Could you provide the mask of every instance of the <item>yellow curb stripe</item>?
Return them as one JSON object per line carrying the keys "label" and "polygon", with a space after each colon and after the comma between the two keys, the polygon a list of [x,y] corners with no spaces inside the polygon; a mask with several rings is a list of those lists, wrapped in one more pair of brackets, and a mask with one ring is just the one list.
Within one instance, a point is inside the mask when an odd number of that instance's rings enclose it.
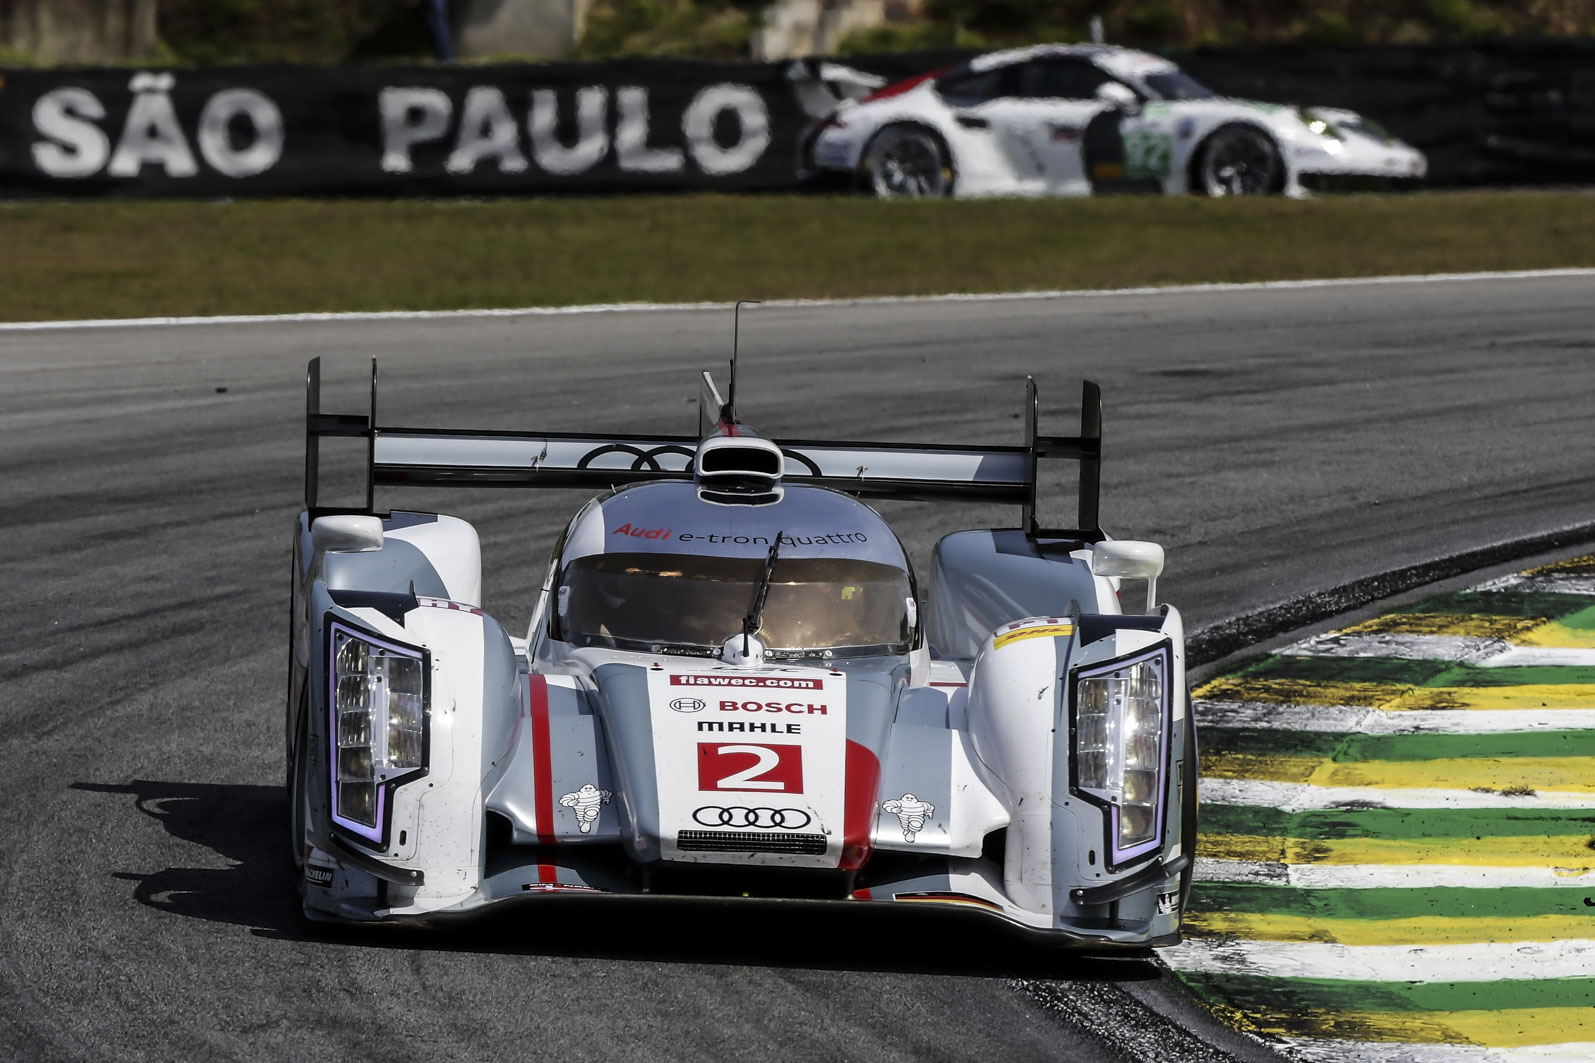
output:
{"label": "yellow curb stripe", "polygon": [[1434,1044],[1470,1044],[1498,1048],[1509,1048],[1591,1040],[1595,1030],[1595,1007],[1562,1007],[1490,1010],[1407,1012],[1349,1011],[1320,1012],[1309,1015],[1264,1006],[1241,1009],[1222,1008],[1233,1025],[1254,1033],[1282,1036],[1314,1036],[1364,1042]]}
{"label": "yellow curb stripe", "polygon": [[1197,849],[1203,858],[1294,865],[1425,865],[1517,867],[1552,867],[1572,875],[1595,870],[1595,849],[1590,849],[1591,838],[1580,835],[1487,836],[1482,838],[1392,839],[1349,838],[1329,840],[1306,840],[1250,835],[1202,834]]}
{"label": "yellow curb stripe", "polygon": [[1333,762],[1314,757],[1216,752],[1202,757],[1202,775],[1212,778],[1263,780],[1330,787],[1419,788],[1518,792],[1547,790],[1574,793],[1595,793],[1595,775],[1589,757],[1456,758],[1403,761],[1392,760]]}
{"label": "yellow curb stripe", "polygon": [[1385,920],[1369,919],[1331,919],[1286,915],[1192,910],[1185,917],[1186,932],[1198,937],[1224,936],[1263,941],[1318,941],[1354,946],[1377,945],[1426,945],[1505,942],[1547,942],[1588,937],[1595,932],[1595,912],[1588,916],[1554,914],[1508,918],[1427,916]]}
{"label": "yellow curb stripe", "polygon": [[1595,647],[1595,630],[1577,628],[1543,617],[1488,616],[1469,614],[1394,613],[1372,618],[1340,630],[1344,634],[1409,634],[1499,638],[1516,644],[1549,647],[1584,648]]}
{"label": "yellow curb stripe", "polygon": [[1282,679],[1264,679],[1241,676],[1216,679],[1200,687],[1193,696],[1199,700],[1282,704],[1362,706],[1388,712],[1413,711],[1567,709],[1595,708],[1595,684],[1535,684],[1483,687],[1414,687],[1389,684]]}

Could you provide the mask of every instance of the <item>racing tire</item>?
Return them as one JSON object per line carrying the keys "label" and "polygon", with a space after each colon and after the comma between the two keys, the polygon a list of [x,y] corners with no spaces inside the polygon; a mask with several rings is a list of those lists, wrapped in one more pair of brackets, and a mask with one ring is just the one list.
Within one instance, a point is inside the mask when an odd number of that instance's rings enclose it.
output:
{"label": "racing tire", "polygon": [[296,876],[302,877],[305,861],[305,842],[307,825],[309,728],[308,723],[308,676],[306,682],[306,702],[300,714],[294,750],[288,762],[286,786],[288,805],[288,824],[292,863]]}
{"label": "racing tire", "polygon": [[1249,125],[1231,124],[1222,127],[1210,134],[1197,153],[1193,162],[1191,186],[1193,190],[1212,198],[1228,196],[1277,194],[1283,190],[1285,183],[1285,167],[1279,151],[1272,138],[1265,131]]}
{"label": "racing tire", "polygon": [[952,194],[956,177],[946,143],[938,133],[922,125],[900,123],[888,126],[876,133],[866,146],[861,157],[858,177],[860,189],[880,198],[945,198]]}
{"label": "racing tire", "polygon": [[1198,748],[1195,719],[1189,708],[1192,702],[1187,690],[1187,725],[1185,733],[1185,758],[1190,770],[1183,773],[1181,800],[1181,837],[1182,851],[1188,858],[1186,866],[1180,873],[1179,896],[1181,919],[1187,911],[1195,869],[1198,835]]}

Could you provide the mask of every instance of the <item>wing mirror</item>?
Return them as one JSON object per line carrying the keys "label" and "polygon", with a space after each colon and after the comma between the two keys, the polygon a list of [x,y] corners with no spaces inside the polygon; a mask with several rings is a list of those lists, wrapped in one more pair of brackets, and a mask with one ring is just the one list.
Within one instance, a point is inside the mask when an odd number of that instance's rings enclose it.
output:
{"label": "wing mirror", "polygon": [[381,519],[371,515],[347,514],[334,514],[317,518],[311,525],[311,537],[313,550],[318,553],[341,552],[357,552],[381,549],[384,543],[384,533]]}
{"label": "wing mirror", "polygon": [[1107,81],[1097,87],[1094,93],[1095,98],[1107,104],[1111,107],[1132,115],[1139,112],[1141,105],[1140,98],[1133,90],[1119,82]]}
{"label": "wing mirror", "polygon": [[1166,553],[1159,544],[1144,541],[1116,540],[1096,543],[1092,548],[1091,571],[1097,576],[1147,580],[1146,611],[1152,612],[1156,604],[1156,582],[1164,566]]}

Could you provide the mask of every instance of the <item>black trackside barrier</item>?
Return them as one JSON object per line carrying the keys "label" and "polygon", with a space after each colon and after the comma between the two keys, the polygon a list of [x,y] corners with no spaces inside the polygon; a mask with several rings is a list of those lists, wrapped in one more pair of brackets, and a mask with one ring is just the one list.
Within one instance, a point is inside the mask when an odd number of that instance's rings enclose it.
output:
{"label": "black trackside barrier", "polygon": [[[691,436],[578,433],[531,433],[382,426],[376,420],[377,360],[372,360],[370,414],[327,414],[320,409],[320,357],[310,360],[307,371],[305,474],[305,505],[313,517],[335,512],[377,513],[375,493],[377,486],[536,487],[583,488],[598,492],[651,480],[691,478],[699,439]],[[1031,536],[1097,542],[1103,539],[1098,514],[1101,443],[1100,387],[1083,382],[1080,436],[1039,436],[1036,429],[1037,393],[1034,379],[1026,379],[1026,443],[1020,447],[778,440],[786,466],[781,482],[830,488],[857,496],[900,500],[977,502],[1021,506],[1024,530]],[[319,442],[332,436],[367,439],[366,501],[363,509],[322,506],[319,497]],[[1040,527],[1036,519],[1037,465],[1045,457],[1078,461],[1078,528],[1053,530]]]}
{"label": "black trackside barrier", "polygon": [[[800,146],[830,102],[817,61],[724,64],[658,60],[464,66],[318,68],[267,66],[168,70],[0,69],[0,196],[218,197],[306,195],[451,196],[682,190],[790,190],[800,187]],[[1203,49],[1169,54],[1193,76],[1226,95],[1296,105],[1343,106],[1359,111],[1430,155],[1429,185],[1595,183],[1595,40],[1570,39],[1449,45]],[[831,60],[894,81],[958,64],[976,53],[955,49]]]}

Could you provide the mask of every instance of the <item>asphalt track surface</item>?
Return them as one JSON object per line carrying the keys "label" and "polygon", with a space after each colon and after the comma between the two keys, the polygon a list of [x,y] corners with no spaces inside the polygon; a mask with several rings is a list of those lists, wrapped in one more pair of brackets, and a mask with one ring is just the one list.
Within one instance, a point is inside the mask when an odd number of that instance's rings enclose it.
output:
{"label": "asphalt track surface", "polygon": [[[840,913],[815,917],[765,909],[635,911],[549,904],[468,934],[317,936],[299,920],[285,853],[282,733],[290,530],[300,503],[304,364],[323,355],[328,410],[361,410],[369,355],[382,356],[381,421],[426,426],[691,432],[695,370],[723,364],[731,336],[728,312],[684,311],[556,317],[0,332],[0,453],[7,622],[0,653],[4,728],[0,730],[0,1057],[20,1059],[1117,1060],[1128,1056],[1113,979],[1156,977],[1145,964],[1093,965],[925,919],[880,925]],[[1018,442],[1023,374],[1041,379],[1044,431],[1072,433],[1081,375],[1106,392],[1103,521],[1111,533],[1163,541],[1170,560],[1162,591],[1197,627],[1366,574],[1595,518],[1589,424],[1595,387],[1595,280],[1586,277],[1001,302],[761,309],[743,316],[742,414],[774,436]],[[483,535],[488,609],[520,630],[554,537],[579,499],[567,493],[437,492],[402,499],[472,518]],[[902,505],[888,512],[921,560],[939,533],[1004,515]],[[1077,981],[1052,994],[1016,991],[1013,975]]]}

